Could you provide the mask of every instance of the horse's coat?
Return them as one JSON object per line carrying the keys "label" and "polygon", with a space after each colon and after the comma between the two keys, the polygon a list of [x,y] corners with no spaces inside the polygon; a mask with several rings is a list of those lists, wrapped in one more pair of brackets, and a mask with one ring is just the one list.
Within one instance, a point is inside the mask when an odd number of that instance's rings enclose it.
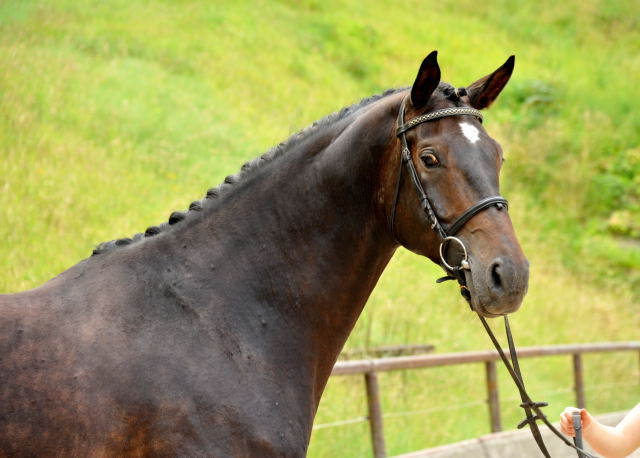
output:
{"label": "horse's coat", "polygon": [[[147,231],[148,236],[108,245],[37,289],[0,297],[0,456],[304,456],[317,406],[337,355],[400,240],[404,246],[437,262],[438,238],[428,227],[408,178],[401,180],[393,235],[388,224],[401,153],[394,132],[400,102],[408,92],[401,89],[350,108],[283,145],[281,152],[252,166],[213,197],[194,204],[191,212],[174,216],[170,229]],[[476,119],[466,119],[480,134],[471,145],[459,129],[457,119],[445,118],[421,125],[407,133],[413,160],[438,216],[445,225],[480,198],[497,194],[501,151]],[[474,308],[486,316],[516,311],[526,291],[528,268],[507,214],[492,208],[474,217],[458,234],[471,251],[469,284]],[[408,117],[451,106],[488,107],[512,75],[513,60],[467,88],[467,95],[453,99],[432,53],[423,63],[412,89]],[[426,162],[427,152],[439,163]]]}

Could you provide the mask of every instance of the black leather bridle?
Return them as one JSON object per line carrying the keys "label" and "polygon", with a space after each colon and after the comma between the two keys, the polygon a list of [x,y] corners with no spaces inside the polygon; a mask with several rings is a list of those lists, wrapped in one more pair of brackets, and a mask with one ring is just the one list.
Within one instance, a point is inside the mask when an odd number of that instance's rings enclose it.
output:
{"label": "black leather bridle", "polygon": [[[445,117],[466,115],[475,117],[482,121],[482,114],[479,110],[468,107],[453,107],[434,111],[412,119],[405,123],[405,107],[408,96],[406,96],[401,103],[398,115],[396,134],[399,138],[401,143],[401,159],[395,189],[395,194],[391,210],[390,225],[391,234],[395,237],[395,217],[404,163],[406,167],[430,226],[436,233],[440,239],[440,245],[439,249],[442,267],[449,275],[440,280],[457,279],[461,287],[461,294],[470,302],[470,294],[466,286],[466,280],[463,271],[471,268],[468,260],[467,251],[462,241],[455,236],[462,227],[477,214],[491,207],[495,207],[499,210],[508,208],[508,201],[501,196],[493,196],[482,199],[465,211],[452,223],[445,229],[438,218],[420,180],[411,156],[406,137],[406,132],[422,123]],[[444,251],[450,242],[455,242],[460,245],[463,252],[463,257],[458,266],[452,266],[447,263]]]}
{"label": "black leather bridle", "polygon": [[[441,224],[423,187],[411,156],[405,133],[419,124],[444,117],[455,116],[473,116],[482,121],[483,116],[479,110],[468,107],[454,107],[437,110],[415,118],[405,123],[404,119],[407,96],[402,101],[398,115],[396,133],[401,143],[401,158],[389,223],[392,236],[397,239],[394,228],[396,210],[399,194],[403,168],[405,164],[431,228],[440,237],[440,246],[439,250],[442,268],[449,274],[437,281],[458,280],[463,295],[473,310],[470,292],[466,286],[465,270],[471,270],[465,245],[455,235],[466,223],[483,210],[493,207],[502,210],[508,208],[508,201],[501,196],[493,196],[482,199],[465,211],[446,229]],[[568,446],[574,448],[580,457],[595,458],[580,447],[570,443],[548,420],[540,408],[549,405],[544,402],[533,402],[525,388],[507,315],[504,315],[505,328],[509,349],[509,360],[484,317],[478,313],[478,316],[515,384],[522,401],[520,405],[525,411],[526,418],[518,425],[518,429],[528,425],[538,446],[545,457],[550,458],[538,426],[537,421],[541,421]],[[458,266],[450,266],[445,259],[446,255],[443,251],[451,241],[458,243],[462,249],[463,257]]]}

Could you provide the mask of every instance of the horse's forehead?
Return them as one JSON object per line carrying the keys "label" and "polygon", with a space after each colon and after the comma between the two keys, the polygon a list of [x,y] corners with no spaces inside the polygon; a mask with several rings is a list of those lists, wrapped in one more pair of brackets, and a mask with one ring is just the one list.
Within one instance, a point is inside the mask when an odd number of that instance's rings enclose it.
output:
{"label": "horse's forehead", "polygon": [[486,132],[481,123],[474,118],[467,116],[453,116],[439,119],[434,122],[428,122],[420,133],[420,141],[428,142],[433,141],[434,137],[440,142],[447,143],[449,147],[454,149],[472,147],[475,149],[488,150],[495,150],[496,146],[495,140]]}
{"label": "horse's forehead", "polygon": [[501,150],[499,145],[486,131],[479,122],[475,122],[472,120],[466,120],[462,119],[455,122],[455,131],[454,136],[455,140],[450,143],[449,151],[455,154],[456,158],[477,167],[481,162],[493,166],[496,155],[502,155]]}
{"label": "horse's forehead", "polygon": [[464,121],[460,121],[458,124],[463,136],[468,140],[468,142],[474,145],[480,140],[480,130],[475,126],[468,122]]}
{"label": "horse's forehead", "polygon": [[458,116],[450,118],[443,132],[455,139],[456,146],[471,146],[475,149],[490,150],[495,150],[497,143],[483,127],[481,122],[470,116]]}

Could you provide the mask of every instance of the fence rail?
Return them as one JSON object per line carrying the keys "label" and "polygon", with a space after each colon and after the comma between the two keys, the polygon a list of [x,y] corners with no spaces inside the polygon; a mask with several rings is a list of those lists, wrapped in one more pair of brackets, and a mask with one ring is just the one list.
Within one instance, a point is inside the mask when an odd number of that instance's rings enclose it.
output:
{"label": "fence rail", "polygon": [[[487,404],[489,412],[491,432],[498,432],[502,430],[500,411],[496,361],[501,358],[495,350],[408,356],[375,359],[344,361],[336,363],[332,372],[332,376],[357,375],[364,375],[366,389],[373,454],[375,458],[386,457],[382,409],[377,378],[377,373],[383,372],[476,363],[484,363],[487,389]],[[571,355],[574,378],[574,389],[577,407],[586,407],[582,358],[584,354],[637,351],[640,358],[640,341],[623,342],[593,343],[526,347],[518,349],[518,358],[532,358],[563,355]]]}

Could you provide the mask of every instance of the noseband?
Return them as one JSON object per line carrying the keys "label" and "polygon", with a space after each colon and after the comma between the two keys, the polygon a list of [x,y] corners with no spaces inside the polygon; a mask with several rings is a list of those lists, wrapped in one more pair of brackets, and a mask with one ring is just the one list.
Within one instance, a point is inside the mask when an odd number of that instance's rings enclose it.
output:
{"label": "noseband", "polygon": [[[402,101],[398,115],[396,134],[399,138],[401,143],[401,160],[396,185],[390,223],[391,233],[395,238],[395,232],[394,228],[396,208],[399,195],[403,164],[406,164],[407,170],[419,198],[422,208],[425,213],[431,227],[440,238],[440,245],[439,249],[442,266],[449,275],[446,279],[457,279],[461,285],[462,295],[469,301],[470,297],[463,271],[470,270],[466,248],[461,240],[455,236],[462,227],[478,213],[491,207],[495,207],[499,210],[509,207],[506,199],[500,196],[493,196],[482,199],[465,211],[452,223],[445,229],[434,212],[433,207],[423,187],[411,156],[405,133],[420,124],[445,117],[468,115],[482,120],[483,116],[479,110],[468,107],[454,107],[437,110],[415,118],[405,123],[404,119],[407,96]],[[451,266],[446,262],[444,250],[449,242],[455,242],[461,246],[463,253],[463,258],[458,266]]]}

